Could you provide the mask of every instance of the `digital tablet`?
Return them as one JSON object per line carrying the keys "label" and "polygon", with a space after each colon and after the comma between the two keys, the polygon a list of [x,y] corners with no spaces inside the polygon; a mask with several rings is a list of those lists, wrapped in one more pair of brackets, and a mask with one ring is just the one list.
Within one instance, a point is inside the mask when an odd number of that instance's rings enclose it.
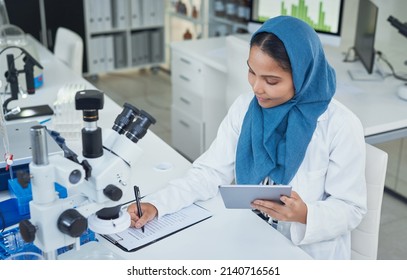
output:
{"label": "digital tablet", "polygon": [[257,199],[267,200],[271,200],[279,202],[282,195],[289,196],[291,195],[292,186],[287,185],[220,185],[219,187],[220,193],[224,203],[225,207],[231,209],[251,209],[251,202]]}

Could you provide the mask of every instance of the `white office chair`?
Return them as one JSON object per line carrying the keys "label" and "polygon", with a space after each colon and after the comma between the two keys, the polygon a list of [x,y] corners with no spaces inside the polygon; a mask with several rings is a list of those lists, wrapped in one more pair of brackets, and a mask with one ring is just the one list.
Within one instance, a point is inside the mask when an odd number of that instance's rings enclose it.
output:
{"label": "white office chair", "polygon": [[54,50],[54,55],[63,62],[75,72],[82,76],[83,55],[84,49],[83,39],[76,33],[68,29],[63,27],[59,27],[56,34]]}
{"label": "white office chair", "polygon": [[358,227],[351,232],[351,259],[360,260],[373,260],[377,259],[379,233],[380,219],[386,172],[387,168],[388,157],[387,153],[371,145],[366,144],[366,168],[365,172],[367,187],[367,213]]}

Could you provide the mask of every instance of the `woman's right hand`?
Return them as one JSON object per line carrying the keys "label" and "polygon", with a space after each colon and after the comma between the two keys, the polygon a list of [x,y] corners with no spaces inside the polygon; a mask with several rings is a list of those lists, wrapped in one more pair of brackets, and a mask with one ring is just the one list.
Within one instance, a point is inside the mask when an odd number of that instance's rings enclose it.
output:
{"label": "woman's right hand", "polygon": [[148,222],[152,220],[157,216],[158,212],[157,208],[153,205],[149,203],[141,203],[142,216],[140,218],[138,212],[136,203],[132,203],[134,204],[129,205],[127,209],[128,213],[130,214],[131,220],[131,227],[140,228],[146,224]]}

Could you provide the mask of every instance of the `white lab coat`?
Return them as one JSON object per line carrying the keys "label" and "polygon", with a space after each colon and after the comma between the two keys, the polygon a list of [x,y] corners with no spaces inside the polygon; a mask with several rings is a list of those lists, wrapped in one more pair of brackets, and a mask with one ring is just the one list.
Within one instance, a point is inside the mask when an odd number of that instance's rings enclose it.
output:
{"label": "white lab coat", "polygon": [[[350,231],[358,225],[366,212],[365,153],[365,144],[362,125],[357,117],[349,110],[337,101],[333,99],[328,108],[319,118],[317,127],[310,142],[304,159],[297,173],[290,184],[306,203],[308,209],[306,225],[293,222],[279,222],[278,230],[295,244],[299,246],[315,259],[350,259]],[[158,210],[159,217],[165,214],[174,212],[196,201],[209,199],[217,194],[219,185],[233,182],[235,175],[235,158],[237,144],[245,114],[252,98],[253,94],[240,95],[232,105],[220,126],[215,140],[207,151],[194,162],[192,167],[183,178],[172,180],[167,187],[160,191],[147,197],[144,201],[152,202]]]}

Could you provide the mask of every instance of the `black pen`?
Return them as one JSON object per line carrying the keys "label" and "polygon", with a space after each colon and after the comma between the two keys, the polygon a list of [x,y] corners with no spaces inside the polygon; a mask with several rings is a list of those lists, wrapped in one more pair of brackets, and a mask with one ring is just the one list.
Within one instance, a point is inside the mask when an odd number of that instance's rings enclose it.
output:
{"label": "black pen", "polygon": [[[140,191],[138,186],[134,186],[134,190],[136,202],[138,214],[141,219],[142,213],[140,201],[141,200],[140,195]],[[142,226],[142,229],[141,227],[143,234],[144,232],[144,226]]]}

